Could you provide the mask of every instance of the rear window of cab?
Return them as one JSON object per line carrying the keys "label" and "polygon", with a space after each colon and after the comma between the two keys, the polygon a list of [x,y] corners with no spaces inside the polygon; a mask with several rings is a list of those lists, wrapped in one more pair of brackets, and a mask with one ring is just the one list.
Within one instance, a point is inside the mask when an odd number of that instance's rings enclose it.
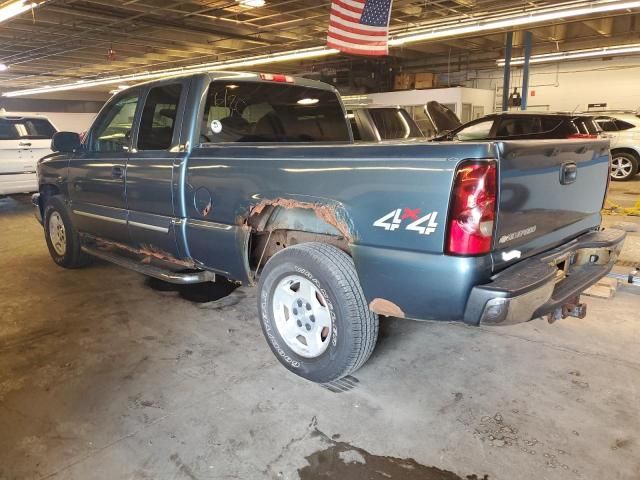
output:
{"label": "rear window of cab", "polygon": [[320,142],[349,142],[351,139],[344,111],[337,95],[333,91],[282,83],[219,81],[214,81],[210,84],[201,121],[200,136],[200,143],[277,142],[287,143]]}

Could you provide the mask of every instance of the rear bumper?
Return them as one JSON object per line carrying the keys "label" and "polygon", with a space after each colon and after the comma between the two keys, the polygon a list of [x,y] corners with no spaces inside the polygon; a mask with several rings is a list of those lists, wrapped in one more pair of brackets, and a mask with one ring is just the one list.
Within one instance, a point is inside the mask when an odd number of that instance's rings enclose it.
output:
{"label": "rear bumper", "polygon": [[42,211],[40,204],[40,193],[35,193],[37,194],[33,194],[31,198],[32,204],[34,208],[34,215],[35,217],[41,225],[43,224]]}
{"label": "rear bumper", "polygon": [[467,303],[464,319],[466,323],[477,325],[505,325],[525,322],[548,314],[579,296],[582,292],[606,275],[612,268],[621,250],[625,236],[624,232],[614,229],[587,233],[560,247],[528,259],[504,270],[493,277],[490,283],[474,287]]}

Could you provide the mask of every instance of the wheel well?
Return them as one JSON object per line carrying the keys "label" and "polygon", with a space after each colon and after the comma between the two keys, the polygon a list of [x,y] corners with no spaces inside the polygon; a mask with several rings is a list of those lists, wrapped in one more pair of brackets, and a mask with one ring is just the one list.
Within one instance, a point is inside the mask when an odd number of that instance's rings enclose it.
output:
{"label": "wheel well", "polygon": [[52,196],[59,194],[60,192],[59,188],[57,186],[49,184],[45,184],[41,185],[39,190],[41,197],[41,198],[46,199]]}
{"label": "wheel well", "polygon": [[616,152],[627,153],[633,155],[635,159],[639,162],[640,162],[640,155],[638,152],[631,148],[626,147],[622,147],[620,148],[615,148],[611,150],[612,156],[614,152]]}
{"label": "wheel well", "polygon": [[296,244],[311,242],[330,244],[350,254],[349,244],[350,240],[348,225],[338,219],[334,210],[327,206],[301,202],[278,200],[253,211],[246,223],[252,230],[249,243],[249,263],[252,270],[257,270],[279,251]]}
{"label": "wheel well", "polygon": [[274,230],[255,232],[251,234],[249,245],[249,262],[252,270],[256,270],[265,265],[269,258],[287,247],[303,243],[314,242],[332,245],[342,250],[349,255],[351,255],[348,242],[346,238],[338,236],[297,230]]}
{"label": "wheel well", "polygon": [[46,205],[48,198],[52,197],[52,196],[60,194],[60,190],[57,186],[50,184],[44,184],[39,187],[40,199],[39,205],[40,205],[41,214],[44,215],[44,206]]}

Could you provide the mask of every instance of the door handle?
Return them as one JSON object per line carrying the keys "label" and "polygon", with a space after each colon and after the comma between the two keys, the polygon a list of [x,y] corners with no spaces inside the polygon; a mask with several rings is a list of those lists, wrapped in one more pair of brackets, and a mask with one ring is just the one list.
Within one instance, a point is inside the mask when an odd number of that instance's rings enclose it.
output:
{"label": "door handle", "polygon": [[29,147],[33,144],[29,142],[19,142],[19,146],[25,147]]}
{"label": "door handle", "polygon": [[121,179],[123,176],[123,168],[120,166],[113,166],[112,168],[112,172],[111,174],[114,179]]}
{"label": "door handle", "polygon": [[561,167],[560,180],[561,185],[567,185],[572,183],[576,181],[577,175],[577,166],[575,162],[563,163]]}

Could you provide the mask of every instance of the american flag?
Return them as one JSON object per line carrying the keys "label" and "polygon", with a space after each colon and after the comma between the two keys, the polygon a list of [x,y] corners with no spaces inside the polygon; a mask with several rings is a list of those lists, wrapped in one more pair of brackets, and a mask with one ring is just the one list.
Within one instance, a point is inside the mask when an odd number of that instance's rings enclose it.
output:
{"label": "american flag", "polygon": [[330,20],[327,41],[327,47],[336,49],[346,53],[375,56],[388,54],[388,39],[389,23],[392,0],[333,0],[331,5]]}

